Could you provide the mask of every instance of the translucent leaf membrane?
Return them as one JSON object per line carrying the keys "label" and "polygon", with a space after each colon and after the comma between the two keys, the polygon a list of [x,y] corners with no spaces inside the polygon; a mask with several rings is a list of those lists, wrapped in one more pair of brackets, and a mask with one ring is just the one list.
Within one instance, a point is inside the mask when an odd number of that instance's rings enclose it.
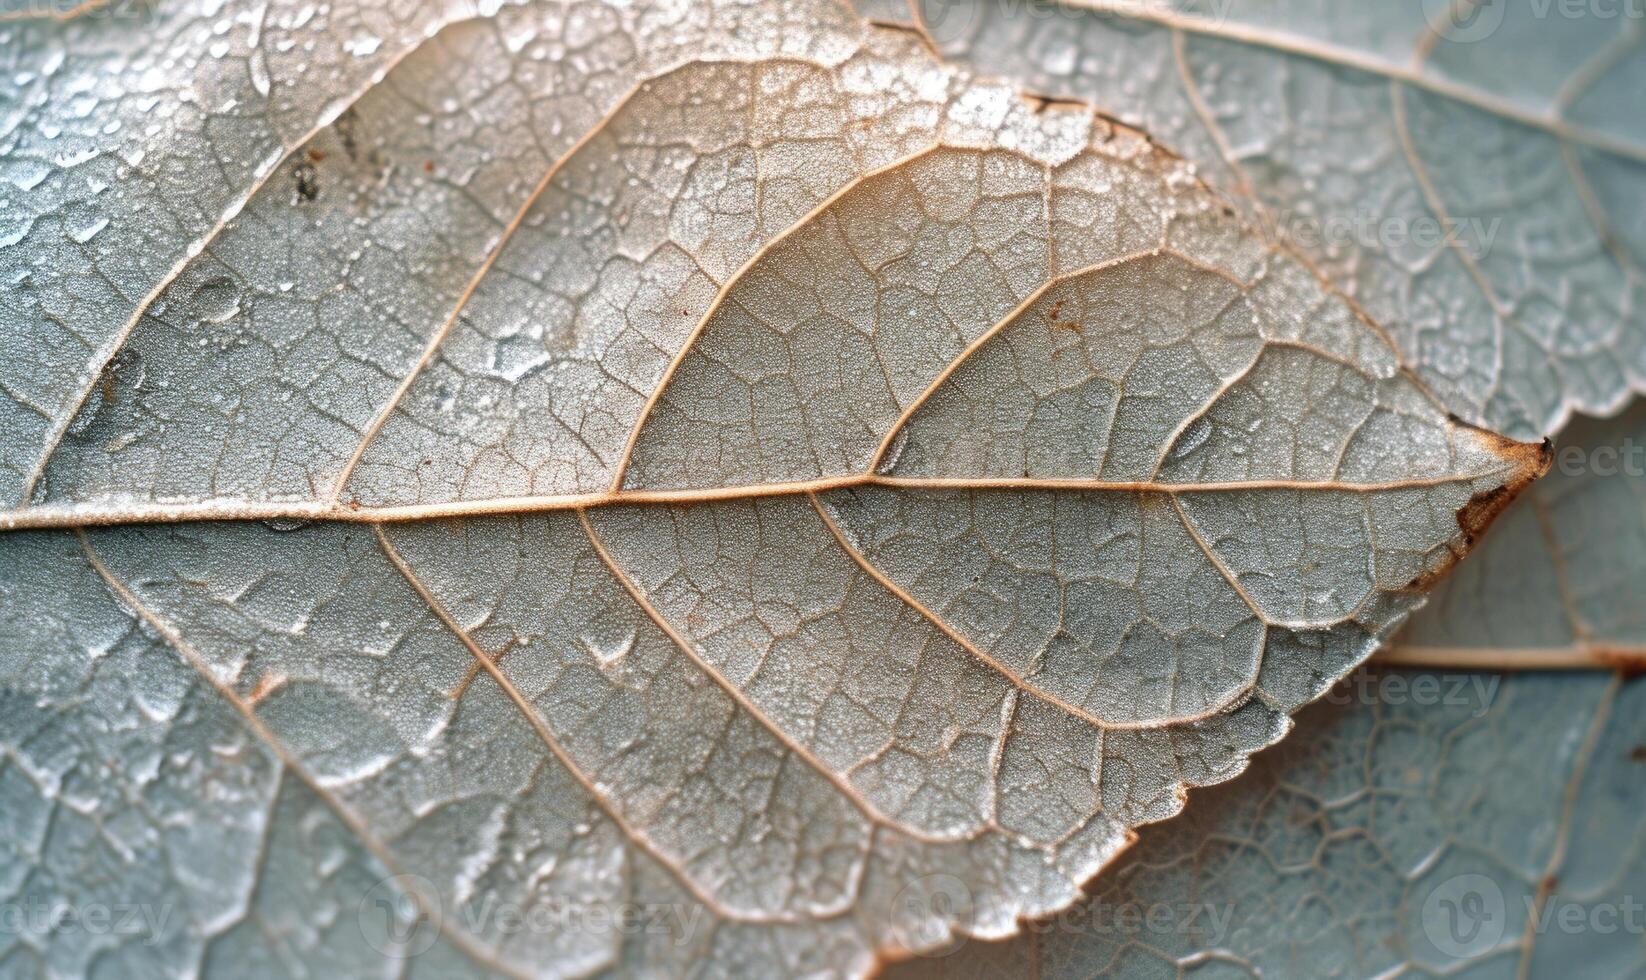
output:
{"label": "translucent leaf membrane", "polygon": [[1601,666],[1636,672],[1646,661],[1646,618],[1640,601],[1646,580],[1641,564],[1646,555],[1646,404],[1640,404],[1609,420],[1577,419],[1561,433],[1550,478],[1504,515],[1478,559],[1461,565],[1457,576],[1442,584],[1403,636],[1395,654],[1416,660],[1482,661],[1489,657],[1501,664],[1554,667]]}
{"label": "translucent leaf membrane", "polygon": [[[895,967],[888,976],[994,976],[1030,972],[1049,977],[1186,973],[1201,962],[1244,973],[1370,976],[1397,970],[1477,976],[1631,975],[1646,959],[1642,944],[1646,782],[1646,683],[1636,679],[1646,641],[1641,599],[1646,503],[1646,405],[1611,420],[1575,419],[1562,436],[1552,473],[1504,515],[1486,544],[1435,592],[1376,669],[1353,676],[1322,703],[1298,715],[1298,731],[1230,784],[1195,794],[1183,817],[1143,831],[1142,840],[1088,886],[1085,902],[1028,929],[1027,936],[1002,944],[967,944],[951,955]],[[1425,671],[1398,668],[1403,662],[1441,665]]]}
{"label": "translucent leaf membrane", "polygon": [[1646,743],[1646,684],[1593,673],[1438,673],[1381,668],[1351,678],[1338,703],[1313,705],[1298,717],[1298,731],[1233,782],[1196,794],[1184,816],[1154,828],[1091,886],[1085,903],[1025,929],[1026,936],[1004,943],[965,943],[944,956],[901,963],[882,975],[899,980],[1037,975],[1045,978],[1189,976],[1374,976],[1397,971],[1423,976],[1626,976],[1638,971],[1642,960],[1640,891],[1646,880],[1642,851],[1641,745]]}
{"label": "translucent leaf membrane", "polygon": [[1449,407],[1464,417],[1523,438],[1554,432],[1572,411],[1609,414],[1646,386],[1646,329],[1641,302],[1646,135],[1628,101],[1646,70],[1640,18],[1608,5],[1410,3],[1354,9],[1302,0],[1242,3],[1104,4],[932,0],[877,14],[924,30],[946,57],[1052,95],[1087,99],[1180,150],[1207,180],[1228,193],[1271,233],[1297,243],[1320,269],[1388,330],[1399,352]]}
{"label": "translucent leaf membrane", "polygon": [[[1402,363],[1385,333],[1290,251],[1255,232],[1176,155],[1087,109],[1046,106],[938,63],[910,32],[863,28],[842,5],[727,1],[666,8],[543,2],[434,26],[267,168],[248,170],[232,215],[180,236],[183,258],[143,284],[58,402],[0,542],[0,671],[7,700],[0,782],[17,812],[15,888],[50,905],[103,883],[186,911],[151,945],[88,930],[24,930],[0,953],[68,972],[135,963],[348,971],[378,955],[416,954],[415,968],[553,976],[597,972],[851,975],[963,934],[996,938],[1067,906],[1143,825],[1177,813],[1189,788],[1227,780],[1290,727],[1289,715],[1363,660],[1548,462],[1546,451],[1457,420]],[[3,28],[73,38],[94,19]],[[16,343],[36,365],[65,359],[31,332]]]}
{"label": "translucent leaf membrane", "polygon": [[[88,389],[101,385],[117,396],[141,368],[128,357],[106,371],[135,318],[168,280],[240,211],[259,186],[290,197],[294,184],[286,153],[335,120],[390,67],[442,25],[477,14],[470,4],[441,0],[383,3],[372,0],[325,6],[281,0],[255,7],[203,2],[94,2],[83,5],[17,0],[0,7],[0,297],[0,498],[18,500],[36,480],[42,452],[62,433]],[[78,14],[62,21],[48,15],[73,10]]]}

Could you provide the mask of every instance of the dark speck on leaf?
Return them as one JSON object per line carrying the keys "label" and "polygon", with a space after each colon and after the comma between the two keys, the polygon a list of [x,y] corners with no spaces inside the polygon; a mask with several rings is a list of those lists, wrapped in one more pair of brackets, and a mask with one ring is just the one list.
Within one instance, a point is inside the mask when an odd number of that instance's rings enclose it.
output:
{"label": "dark speck on leaf", "polygon": [[312,163],[304,162],[297,165],[293,170],[295,200],[302,202],[311,202],[317,199],[319,193],[318,172]]}

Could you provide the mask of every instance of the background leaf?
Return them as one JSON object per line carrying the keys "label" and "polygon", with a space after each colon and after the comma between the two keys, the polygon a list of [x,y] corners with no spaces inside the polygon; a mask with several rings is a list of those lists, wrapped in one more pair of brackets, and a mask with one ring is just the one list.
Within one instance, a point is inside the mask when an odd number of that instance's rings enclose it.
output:
{"label": "background leaf", "polygon": [[918,0],[912,8],[945,56],[1051,95],[1082,98],[1146,129],[1193,161],[1207,180],[1233,194],[1255,194],[1257,218],[1305,249],[1325,273],[1389,330],[1401,352],[1454,412],[1522,438],[1552,434],[1574,410],[1600,415],[1618,410],[1646,379],[1646,327],[1641,308],[1641,263],[1646,250],[1639,200],[1646,181],[1646,131],[1624,101],[1646,68],[1640,17],[1522,0],[1459,6],[1455,24],[1445,4],[1418,2],[1363,6],[1290,0],[1124,4]]}
{"label": "background leaf", "polygon": [[[1541,451],[1453,419],[1401,365],[1387,337],[1292,253],[1251,232],[1171,154],[1089,110],[1049,107],[935,63],[906,31],[863,31],[837,7],[727,2],[662,9],[550,4],[423,20],[423,32],[343,45],[377,67],[343,71],[308,132],[262,103],[248,141],[287,152],[199,195],[225,204],[171,228],[110,296],[60,316],[20,313],[17,346],[58,364],[48,398],[12,398],[48,424],[15,428],[20,497],[6,535],[6,777],[28,822],[16,837],[16,905],[62,907],[66,895],[135,894],[186,914],[138,932],[24,929],[5,956],[71,972],[133,961],[165,972],[259,956],[272,969],[335,969],[436,944],[417,968],[576,974],[592,971],[862,972],[883,955],[941,945],[957,932],[996,937],[1067,904],[1140,825],[1177,812],[1186,787],[1227,780],[1289,727],[1288,715],[1367,655],[1547,461]],[[83,292],[66,271],[133,250],[125,234],[158,206],[92,205],[75,262],[22,237],[12,243],[26,304]],[[186,55],[153,69],[197,72],[139,114],[188,104],[234,46],[180,18]],[[39,47],[98,33],[96,18],[6,26]],[[67,167],[29,206],[42,212],[106,180]],[[97,59],[30,67],[16,84],[107,72]],[[662,915],[658,931],[591,926],[614,908]],[[77,111],[47,82],[28,119]],[[159,161],[194,144],[165,129],[150,134]],[[153,660],[152,692],[121,684],[127,665]],[[220,845],[184,835],[198,818]]]}

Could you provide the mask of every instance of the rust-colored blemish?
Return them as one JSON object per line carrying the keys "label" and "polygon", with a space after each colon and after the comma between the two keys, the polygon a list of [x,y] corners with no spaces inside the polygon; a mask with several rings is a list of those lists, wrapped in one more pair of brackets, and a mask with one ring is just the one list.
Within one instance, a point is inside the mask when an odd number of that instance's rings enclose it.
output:
{"label": "rust-colored blemish", "polygon": [[1455,416],[1448,416],[1453,424],[1471,430],[1488,442],[1499,457],[1516,467],[1516,473],[1501,486],[1474,494],[1455,514],[1463,542],[1460,547],[1451,547],[1447,556],[1435,567],[1413,578],[1405,588],[1409,591],[1427,591],[1447,576],[1458,563],[1465,558],[1493,523],[1519,496],[1532,483],[1547,473],[1553,462],[1553,443],[1547,438],[1538,443],[1520,442],[1471,424]]}
{"label": "rust-colored blemish", "polygon": [[1637,745],[1631,750],[1629,758],[1633,761],[1639,763],[1646,763],[1646,744]]}
{"label": "rust-colored blemish", "polygon": [[1090,104],[1078,98],[1026,91],[1021,93],[1021,97],[1028,103],[1035,114],[1042,114],[1048,111],[1057,110],[1088,109]]}
{"label": "rust-colored blemish", "polygon": [[1604,667],[1618,672],[1628,677],[1646,675],[1646,652],[1639,648],[1610,647],[1602,645],[1593,645],[1589,647],[1590,653],[1596,663]]}
{"label": "rust-colored blemish", "polygon": [[320,163],[326,159],[326,154],[318,148],[311,147],[306,150],[306,157],[312,163]]}

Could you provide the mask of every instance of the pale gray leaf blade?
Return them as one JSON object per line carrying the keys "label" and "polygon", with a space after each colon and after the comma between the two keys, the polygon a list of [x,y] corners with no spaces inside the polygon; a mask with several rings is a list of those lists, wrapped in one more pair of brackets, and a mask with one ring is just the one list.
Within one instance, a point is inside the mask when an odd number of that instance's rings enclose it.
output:
{"label": "pale gray leaf blade", "polygon": [[388,67],[446,22],[475,14],[465,3],[347,4],[321,12],[308,5],[280,2],[256,12],[208,3],[145,3],[89,4],[66,21],[46,16],[52,7],[28,4],[0,21],[0,104],[5,107],[0,275],[6,285],[0,332],[9,351],[33,353],[8,357],[0,377],[5,435],[0,450],[0,496],[26,503],[39,479],[44,457],[100,382],[130,380],[108,370],[134,320],[176,272],[237,214],[254,188],[276,177],[285,153],[343,110]]}
{"label": "pale gray leaf blade", "polygon": [[[860,26],[842,5],[717,0],[658,10],[605,1],[510,8],[436,29],[241,189],[248,201],[190,245],[98,355],[35,465],[42,491],[6,514],[1,546],[25,595],[5,646],[30,718],[49,727],[59,706],[30,687],[80,676],[105,654],[84,623],[136,632],[265,762],[258,843],[200,847],[188,860],[234,851],[230,922],[190,912],[191,955],[292,972],[354,969],[438,941],[413,967],[573,977],[603,971],[862,975],[881,961],[1056,913],[1147,824],[1178,813],[1190,787],[1226,781],[1290,728],[1290,715],[1366,658],[1547,464],[1547,450],[1460,421],[1406,368],[1387,334],[1289,248],[1258,233],[1151,137],[1086,108],[1045,104],[938,62],[908,31]],[[151,744],[170,728],[121,704],[109,707]],[[170,752],[173,765],[206,765],[227,735]],[[652,916],[656,930],[612,929],[612,914]],[[49,781],[30,806],[73,804]],[[57,592],[97,608],[54,610]]]}
{"label": "pale gray leaf blade", "polygon": [[1640,616],[1646,512],[1646,404],[1613,419],[1575,419],[1556,448],[1553,472],[1505,514],[1481,548],[1439,587],[1376,667],[1359,674],[1298,718],[1298,731],[1232,783],[1195,794],[1183,817],[1143,832],[1141,842],[1089,886],[1085,904],[1030,928],[1027,937],[909,966],[907,975],[990,976],[1004,964],[1048,976],[1151,975],[1202,960],[1234,971],[1366,976],[1399,969],[1476,976],[1634,976],[1646,965],[1646,917],[1637,898],[1646,879],[1646,825],[1642,824],[1645,684],[1637,678],[1646,631]]}
{"label": "pale gray leaf blade", "polygon": [[1639,216],[1646,150],[1620,93],[1646,62],[1638,17],[1536,3],[1408,4],[1353,15],[1316,3],[1137,5],[979,3],[916,5],[943,53],[981,71],[1016,78],[1051,95],[1084,98],[1154,132],[1192,159],[1205,177],[1234,196],[1255,195],[1257,214],[1278,236],[1292,240],[1392,334],[1403,355],[1455,412],[1522,437],[1552,433],[1574,411],[1609,414],[1646,385],[1646,326],[1641,321]]}
{"label": "pale gray leaf blade", "polygon": [[[288,768],[203,677],[106,587],[72,535],[36,535],[7,542],[0,694],[5,704],[0,790],[8,820],[3,903],[7,916],[0,965],[7,976],[179,976],[228,968],[244,975],[300,975],[310,971],[389,975],[397,970],[392,929],[370,917],[389,913],[439,971],[484,972],[477,962],[456,963],[418,929],[418,916],[383,867],[298,774]],[[371,896],[388,899],[387,912],[369,903]]]}
{"label": "pale gray leaf blade", "polygon": [[1133,850],[1092,884],[1085,904],[1026,928],[1026,936],[1005,944],[967,945],[941,959],[916,960],[887,972],[899,978],[1035,975],[1051,978],[1199,975],[1374,976],[1397,971],[1420,975],[1612,977],[1639,973],[1646,919],[1637,896],[1646,873],[1639,773],[1644,685],[1587,673],[1433,673],[1378,668],[1351,678],[1334,704],[1322,703],[1300,714],[1297,732],[1230,784],[1197,793],[1184,817],[1147,830]]}

